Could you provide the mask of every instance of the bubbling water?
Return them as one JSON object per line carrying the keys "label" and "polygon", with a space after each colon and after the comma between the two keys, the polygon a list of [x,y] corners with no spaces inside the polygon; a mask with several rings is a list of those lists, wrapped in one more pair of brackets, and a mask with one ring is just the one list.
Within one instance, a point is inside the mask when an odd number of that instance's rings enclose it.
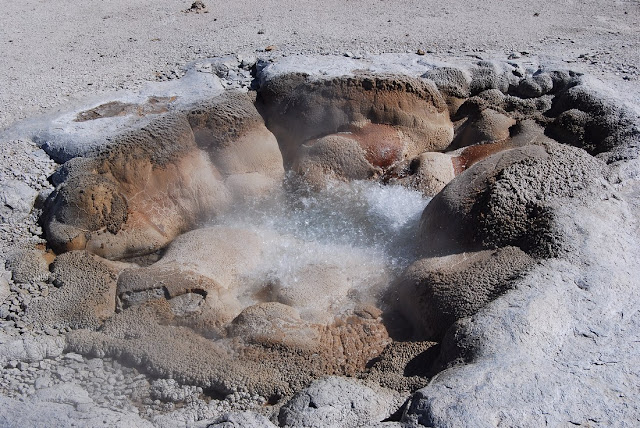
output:
{"label": "bubbling water", "polygon": [[419,218],[429,200],[420,193],[400,186],[385,186],[371,181],[337,182],[329,182],[325,189],[313,192],[296,190],[274,194],[268,197],[241,204],[227,214],[215,219],[214,225],[251,231],[259,237],[263,245],[261,261],[255,266],[240,273],[244,287],[239,296],[242,303],[247,306],[260,301],[277,301],[296,307],[304,318],[314,321],[326,321],[331,317],[352,309],[357,304],[375,304],[384,290],[416,257],[416,237]]}

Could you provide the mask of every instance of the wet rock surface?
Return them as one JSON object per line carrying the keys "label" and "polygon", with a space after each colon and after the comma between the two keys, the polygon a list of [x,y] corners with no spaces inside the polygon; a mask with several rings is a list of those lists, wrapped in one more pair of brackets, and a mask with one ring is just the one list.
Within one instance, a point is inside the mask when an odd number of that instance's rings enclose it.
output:
{"label": "wet rock surface", "polygon": [[[61,182],[49,198],[43,221],[50,244],[58,251],[85,249],[110,259],[115,259],[152,253],[165,246],[180,234],[194,228],[197,223],[228,208],[231,199],[258,195],[278,185],[284,173],[276,141],[266,129],[245,94],[224,95],[213,107],[202,106],[187,115],[176,113],[160,116],[142,128],[117,137],[103,149],[70,163],[62,174]],[[233,127],[234,123],[243,123],[244,129],[235,128],[230,132],[222,127]],[[255,150],[246,150],[249,142],[256,145]]]}
{"label": "wet rock surface", "polygon": [[286,163],[294,165],[294,169],[304,176],[308,174],[310,183],[316,184],[320,181],[317,170],[345,179],[366,179],[373,175],[377,168],[386,167],[399,160],[427,151],[441,150],[448,146],[452,137],[452,128],[444,99],[434,85],[428,81],[399,76],[360,76],[320,79],[301,74],[285,74],[263,77],[259,91],[259,102],[268,127],[273,131],[280,143]]}
{"label": "wet rock surface", "polygon": [[[631,426],[637,417],[635,316],[639,300],[634,286],[637,191],[638,119],[633,112],[594,90],[583,77],[571,72],[531,70],[518,75],[510,64],[482,61],[462,66],[430,67],[413,77],[356,72],[346,77],[308,75],[256,65],[258,97],[231,90],[191,107],[161,106],[132,129],[102,140],[80,156],[72,155],[47,182],[54,165],[28,141],[17,142],[32,151],[27,181],[2,170],[5,225],[24,224],[8,232],[20,245],[8,245],[0,272],[2,389],[5,426],[17,426],[19,403],[64,425],[90,416],[109,425],[166,426],[197,423],[206,426],[450,426],[506,423],[512,425],[614,424],[620,420]],[[398,234],[383,247],[400,251],[387,265],[372,264],[369,254],[335,244],[334,259],[317,245],[314,258],[296,260],[292,268],[265,268],[284,248],[300,245],[301,238],[270,224],[267,232],[225,222],[259,208],[255,202],[271,197],[286,208],[312,204],[322,191],[335,191],[334,183],[362,180],[400,185],[433,197],[419,220],[375,233]],[[140,109],[113,106],[87,121],[121,120],[113,116],[140,115]],[[369,205],[359,217],[364,224],[376,218]],[[410,240],[417,253],[395,244]],[[38,238],[40,217],[48,241]]]}

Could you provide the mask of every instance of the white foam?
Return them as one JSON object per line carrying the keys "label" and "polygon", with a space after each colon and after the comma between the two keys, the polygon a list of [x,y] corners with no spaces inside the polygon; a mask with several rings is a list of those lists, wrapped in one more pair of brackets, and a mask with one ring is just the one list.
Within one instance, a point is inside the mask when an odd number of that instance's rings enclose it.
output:
{"label": "white foam", "polygon": [[303,315],[314,320],[347,310],[357,303],[374,303],[382,290],[415,258],[416,233],[420,216],[428,201],[422,194],[399,186],[383,186],[374,182],[357,181],[350,183],[335,182],[320,192],[305,195],[281,194],[236,207],[232,212],[216,219],[215,224],[249,229],[259,234],[264,242],[263,262],[257,268],[246,274],[244,280],[246,287],[244,296],[245,304],[255,302],[255,293],[269,286],[273,299],[297,307]]}

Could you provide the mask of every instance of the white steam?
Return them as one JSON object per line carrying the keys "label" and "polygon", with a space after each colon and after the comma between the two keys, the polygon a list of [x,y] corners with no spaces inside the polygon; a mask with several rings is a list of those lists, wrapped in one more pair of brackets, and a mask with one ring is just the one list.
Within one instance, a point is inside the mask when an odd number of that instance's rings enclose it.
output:
{"label": "white steam", "polygon": [[302,194],[282,193],[241,205],[215,221],[217,225],[248,230],[258,235],[263,241],[262,257],[258,266],[242,273],[244,286],[240,296],[246,306],[261,300],[277,301],[296,307],[306,319],[321,321],[350,309],[357,303],[374,303],[386,286],[415,258],[416,236],[419,218],[428,201],[422,194],[399,186],[383,186],[374,182],[358,181],[350,183],[333,182],[323,191]]}

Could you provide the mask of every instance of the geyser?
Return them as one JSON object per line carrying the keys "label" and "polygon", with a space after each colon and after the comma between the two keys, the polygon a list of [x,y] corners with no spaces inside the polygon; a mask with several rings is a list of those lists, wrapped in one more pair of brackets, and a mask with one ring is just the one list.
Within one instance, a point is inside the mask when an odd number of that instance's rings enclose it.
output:
{"label": "geyser", "polygon": [[[74,115],[84,122],[117,120],[118,115],[144,115],[131,129],[110,136],[91,150],[66,156],[52,143],[47,145],[64,163],[53,177],[56,189],[47,199],[42,220],[49,245],[58,254],[51,268],[54,288],[48,296],[29,305],[27,315],[32,321],[69,328],[67,349],[87,355],[116,357],[153,375],[203,387],[215,395],[248,390],[274,403],[326,375],[359,376],[400,391],[424,386],[430,374],[466,356],[448,335],[459,319],[472,315],[512,287],[538,260],[555,257],[571,249],[571,241],[556,214],[559,205],[587,200],[606,188],[606,163],[623,157],[636,134],[626,114],[591,94],[578,75],[562,71],[526,73],[514,65],[482,62],[461,67],[428,67],[420,77],[362,72],[308,75],[277,64],[257,68],[257,93],[228,90],[196,105],[172,107],[173,98],[162,98],[161,108],[142,108],[130,103],[102,105]],[[445,339],[442,351],[432,345]]]}
{"label": "geyser", "polygon": [[421,193],[398,186],[383,186],[375,182],[357,181],[348,182],[329,182],[327,187],[316,192],[275,194],[234,208],[214,221],[217,226],[250,232],[256,241],[251,247],[261,249],[254,262],[244,262],[235,272],[247,305],[262,300],[275,301],[292,306],[300,311],[302,318],[320,322],[327,322],[337,315],[353,311],[357,305],[377,305],[383,291],[416,257],[416,238],[419,218],[428,200]]}

